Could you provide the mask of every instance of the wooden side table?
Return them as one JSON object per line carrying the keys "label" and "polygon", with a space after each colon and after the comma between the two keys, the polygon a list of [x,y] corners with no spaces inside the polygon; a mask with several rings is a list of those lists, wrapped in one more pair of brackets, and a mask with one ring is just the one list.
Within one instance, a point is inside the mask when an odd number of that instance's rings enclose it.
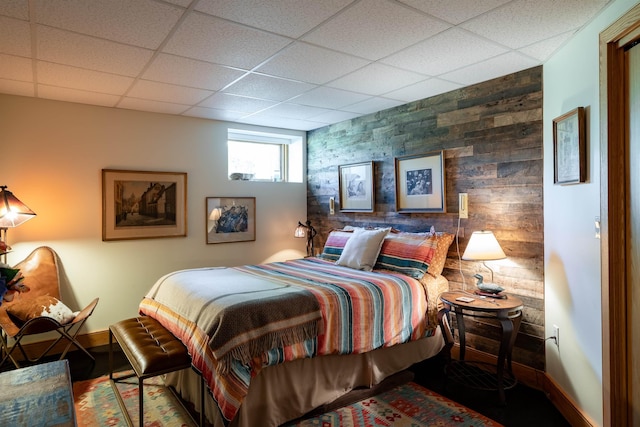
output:
{"label": "wooden side table", "polygon": [[[517,382],[512,372],[512,350],[521,322],[523,303],[520,298],[510,295],[504,299],[486,298],[460,291],[449,291],[441,294],[440,298],[444,304],[444,308],[440,310],[439,317],[447,316],[448,318],[451,311],[455,312],[460,343],[460,356],[458,361],[451,361],[447,369],[447,377],[471,387],[484,390],[498,390],[500,402],[505,403],[505,390],[514,387]],[[465,360],[466,345],[464,316],[479,318],[490,318],[499,320],[502,330],[502,337],[499,350],[497,364],[493,369],[487,370],[487,363],[470,361]],[[468,303],[459,299],[464,297],[474,299]]]}

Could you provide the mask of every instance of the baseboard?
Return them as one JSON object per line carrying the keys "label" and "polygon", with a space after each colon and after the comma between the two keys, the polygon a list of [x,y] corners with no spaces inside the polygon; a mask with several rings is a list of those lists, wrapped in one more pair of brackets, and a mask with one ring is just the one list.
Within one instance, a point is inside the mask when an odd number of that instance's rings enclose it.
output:
{"label": "baseboard", "polygon": [[[570,396],[568,396],[560,386],[550,377],[544,372],[525,365],[514,362],[512,364],[513,373],[519,382],[530,387],[544,392],[547,397],[569,423],[573,427],[590,427],[598,425],[593,420],[580,409]],[[467,347],[465,354],[465,359],[489,363],[493,364],[497,363],[497,356],[475,350]],[[457,358],[459,355],[459,345],[455,344],[451,351],[452,357]]]}
{"label": "baseboard", "polygon": [[[108,330],[104,330],[85,334],[79,334],[76,338],[81,345],[86,348],[99,347],[99,346],[108,345]],[[42,354],[55,339],[50,340],[42,341],[25,344],[22,345],[27,355],[32,356]],[[61,354],[69,342],[65,340],[61,340],[48,354]],[[18,349],[11,354],[19,361],[22,360],[22,356]],[[77,349],[72,345],[69,351],[73,351]]]}

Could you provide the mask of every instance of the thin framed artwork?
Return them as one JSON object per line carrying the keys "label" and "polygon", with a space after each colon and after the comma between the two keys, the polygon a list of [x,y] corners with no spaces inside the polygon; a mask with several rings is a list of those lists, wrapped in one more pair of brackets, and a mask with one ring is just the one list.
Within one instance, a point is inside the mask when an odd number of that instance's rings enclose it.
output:
{"label": "thin framed artwork", "polygon": [[400,157],[395,158],[396,204],[396,211],[401,213],[420,212],[446,213],[444,151]]}
{"label": "thin framed artwork", "polygon": [[102,169],[103,214],[103,228],[102,241],[173,237],[183,237],[187,235],[187,174],[179,172],[158,172]]}
{"label": "thin framed artwork", "polygon": [[554,164],[554,184],[566,184],[581,183],[586,181],[586,135],[585,112],[584,107],[579,107],[553,120]]}
{"label": "thin framed artwork", "polygon": [[340,210],[343,212],[373,212],[375,205],[375,189],[373,175],[373,161],[339,166],[339,194]]}
{"label": "thin framed artwork", "polygon": [[256,197],[207,197],[205,205],[206,207],[206,228],[207,244],[238,242],[249,241],[255,241],[256,235]]}

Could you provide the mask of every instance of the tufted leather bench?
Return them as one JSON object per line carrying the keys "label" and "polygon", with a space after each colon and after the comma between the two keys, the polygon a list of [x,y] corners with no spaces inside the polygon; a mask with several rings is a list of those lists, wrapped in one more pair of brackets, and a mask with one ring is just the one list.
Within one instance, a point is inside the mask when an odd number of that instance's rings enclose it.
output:
{"label": "tufted leather bench", "polygon": [[[146,316],[141,316],[136,318],[126,319],[109,326],[109,375],[111,384],[123,413],[127,419],[127,423],[131,426],[132,422],[116,384],[123,380],[134,376],[138,377],[139,397],[139,425],[144,426],[143,393],[143,383],[145,379],[191,367],[191,358],[185,345],[156,320]],[[117,341],[133,369],[134,373],[114,377],[113,368],[113,337]],[[201,381],[201,398],[204,397],[203,383]],[[200,422],[201,426],[204,420],[201,414]]]}

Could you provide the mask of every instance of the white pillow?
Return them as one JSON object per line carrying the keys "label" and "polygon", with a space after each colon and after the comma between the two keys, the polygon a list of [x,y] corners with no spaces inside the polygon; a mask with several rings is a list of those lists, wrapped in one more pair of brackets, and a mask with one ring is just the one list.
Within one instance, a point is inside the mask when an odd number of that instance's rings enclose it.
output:
{"label": "white pillow", "polygon": [[371,271],[376,262],[379,253],[384,239],[389,232],[390,228],[376,229],[371,230],[361,229],[355,229],[352,235],[345,245],[340,257],[336,262],[337,265],[344,266],[360,270]]}

